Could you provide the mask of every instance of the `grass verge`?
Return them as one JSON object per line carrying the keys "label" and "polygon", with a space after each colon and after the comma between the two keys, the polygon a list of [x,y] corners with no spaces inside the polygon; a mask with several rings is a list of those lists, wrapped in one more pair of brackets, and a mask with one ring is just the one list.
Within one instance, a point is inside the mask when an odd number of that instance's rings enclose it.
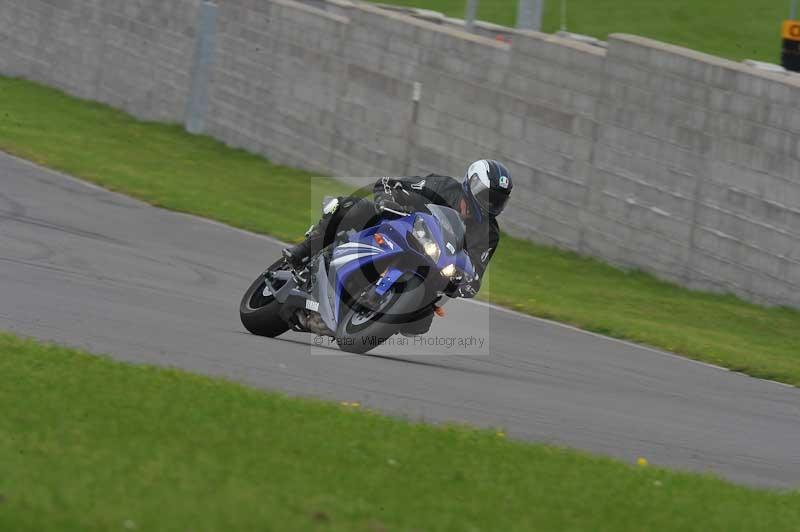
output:
{"label": "grass verge", "polygon": [[[781,20],[789,18],[789,1],[755,2],[748,0],[674,0],[667,2],[660,0],[567,0],[566,18],[567,30],[604,39],[611,33],[629,33],[643,36],[736,60],[756,59],[780,64],[781,36]],[[479,0],[478,19],[513,27],[516,22],[517,0]],[[463,18],[467,0],[382,0],[378,3],[391,4],[435,10],[454,17]],[[561,0],[544,0],[543,31],[553,33],[561,28]]]}
{"label": "grass verge", "polygon": [[[0,149],[164,207],[216,219],[234,226],[291,240],[300,236],[313,216],[309,190],[345,191],[332,180],[313,179],[309,173],[269,164],[263,158],[227,147],[210,138],[189,136],[177,126],[141,122],[103,105],[81,101],[32,83],[0,77]],[[694,292],[658,280],[644,273],[628,273],[574,254],[505,237],[490,268],[491,300],[527,313],[568,323],[596,332],[640,342],[754,375],[800,385],[800,312],[784,308],[764,308],[733,297]]]}
{"label": "grass verge", "polygon": [[336,530],[359,531],[418,530],[687,530],[710,531],[795,530],[800,519],[800,492],[780,493],[743,488],[709,477],[629,465],[572,451],[507,441],[500,432],[414,424],[347,407],[262,392],[231,383],[170,370],[124,364],[61,347],[51,346],[0,333],[0,405],[4,409],[0,421],[0,530],[26,531],[153,530]]}

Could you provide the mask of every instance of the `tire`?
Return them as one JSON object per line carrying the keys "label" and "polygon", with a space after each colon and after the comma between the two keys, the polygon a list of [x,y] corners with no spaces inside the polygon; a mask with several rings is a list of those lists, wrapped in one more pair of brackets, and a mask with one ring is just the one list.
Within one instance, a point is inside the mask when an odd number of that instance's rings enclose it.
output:
{"label": "tire", "polygon": [[426,313],[421,315],[404,326],[400,332],[413,335],[422,335],[427,333],[430,329],[434,318],[434,313],[432,309]]}
{"label": "tire", "polygon": [[402,284],[399,288],[396,284],[387,295],[387,300],[376,310],[369,310],[362,306],[356,305],[349,309],[340,322],[336,332],[336,339],[339,349],[345,352],[356,354],[364,354],[378,347],[393,335],[401,331],[406,324],[405,317],[411,315],[418,310],[424,298],[425,289],[420,280],[414,276],[409,282]]}
{"label": "tire", "polygon": [[[261,274],[251,285],[245,293],[240,303],[240,319],[245,328],[254,335],[269,337],[276,337],[288,331],[290,327],[279,315],[281,305],[272,295],[264,296],[264,290],[266,286],[265,274]],[[279,261],[269,269],[279,267],[283,261]]]}

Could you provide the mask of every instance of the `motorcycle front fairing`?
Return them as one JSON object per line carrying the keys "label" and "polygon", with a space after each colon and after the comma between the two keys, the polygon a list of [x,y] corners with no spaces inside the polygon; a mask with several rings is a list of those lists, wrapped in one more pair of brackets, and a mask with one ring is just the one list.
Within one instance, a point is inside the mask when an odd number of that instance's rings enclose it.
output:
{"label": "motorcycle front fairing", "polygon": [[[328,256],[320,256],[316,265],[316,281],[312,294],[319,303],[318,311],[329,328],[334,331],[348,304],[358,300],[362,289],[372,289],[379,296],[383,295],[397,283],[414,275],[425,281],[429,294],[439,294],[446,289],[451,279],[441,273],[444,268],[453,265],[459,273],[472,275],[473,269],[469,257],[463,248],[463,234],[453,229],[445,218],[443,212],[434,210],[434,214],[420,213],[397,219],[384,219],[376,226],[349,235],[347,241],[334,246],[332,253]],[[415,225],[421,219],[440,251],[436,260],[422,249],[413,233]],[[446,214],[452,218],[455,211]],[[449,225],[444,231],[442,225]]]}
{"label": "motorcycle front fairing", "polygon": [[[330,255],[322,255],[318,257],[316,279],[312,295],[320,302],[319,312],[327,326],[332,330],[336,330],[341,315],[347,306],[342,303],[356,299],[359,294],[349,293],[355,290],[351,287],[361,285],[361,289],[379,282],[388,287],[404,273],[395,267],[389,276],[388,265],[403,263],[402,258],[408,249],[399,244],[402,233],[402,224],[398,224],[399,220],[384,220],[378,225],[359,232],[352,232],[346,241],[334,246]],[[375,239],[374,234],[382,234],[383,245],[379,245]]]}

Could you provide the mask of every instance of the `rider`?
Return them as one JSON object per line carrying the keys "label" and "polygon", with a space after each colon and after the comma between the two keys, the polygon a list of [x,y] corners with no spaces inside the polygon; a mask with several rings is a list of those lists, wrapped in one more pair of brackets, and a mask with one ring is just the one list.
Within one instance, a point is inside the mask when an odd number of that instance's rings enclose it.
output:
{"label": "rider", "polygon": [[510,173],[504,165],[494,160],[479,160],[470,165],[462,182],[450,177],[431,174],[426,177],[381,178],[374,186],[374,202],[364,198],[353,197],[337,198],[326,205],[322,220],[307,233],[305,242],[283,250],[283,255],[295,269],[300,269],[317,251],[330,244],[340,231],[351,229],[361,230],[378,222],[378,216],[401,215],[418,210],[427,203],[449,207],[459,212],[466,227],[465,248],[474,266],[475,276],[460,285],[454,297],[473,298],[479,290],[484,272],[498,246],[500,234],[496,218],[505,208],[513,186]]}

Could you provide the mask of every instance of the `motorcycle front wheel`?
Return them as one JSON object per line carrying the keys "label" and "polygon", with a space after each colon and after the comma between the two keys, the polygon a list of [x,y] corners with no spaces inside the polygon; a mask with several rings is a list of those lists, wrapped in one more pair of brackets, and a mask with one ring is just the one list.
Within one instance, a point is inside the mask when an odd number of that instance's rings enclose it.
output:
{"label": "motorcycle front wheel", "polygon": [[380,301],[369,306],[362,305],[357,302],[348,310],[340,321],[336,333],[336,341],[339,349],[345,352],[357,354],[365,354],[385,343],[388,338],[402,330],[404,325],[409,322],[419,309],[424,299],[424,287],[418,278],[414,277],[407,282],[395,286],[387,292]]}

